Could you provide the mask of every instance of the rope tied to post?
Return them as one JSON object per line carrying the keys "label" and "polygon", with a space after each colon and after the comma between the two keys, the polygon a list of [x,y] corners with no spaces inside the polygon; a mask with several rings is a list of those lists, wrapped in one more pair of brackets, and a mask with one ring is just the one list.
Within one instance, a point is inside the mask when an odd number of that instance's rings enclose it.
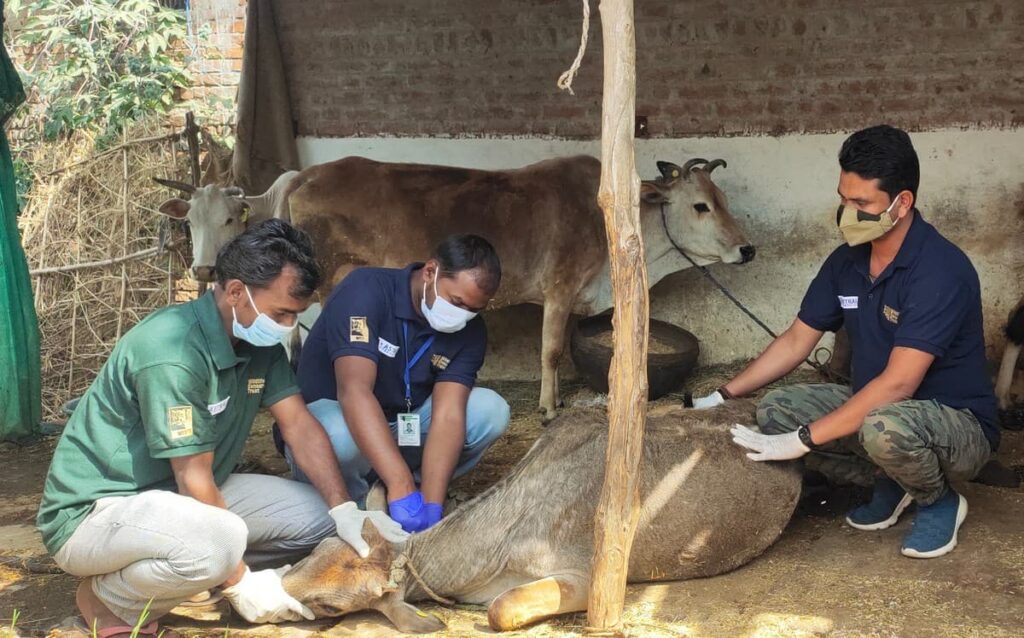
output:
{"label": "rope tied to post", "polygon": [[558,88],[568,91],[571,95],[575,95],[571,85],[580,66],[587,46],[590,20],[590,13],[589,0],[582,0],[583,10],[581,41],[577,54],[570,68],[566,71],[558,78],[557,83]]}

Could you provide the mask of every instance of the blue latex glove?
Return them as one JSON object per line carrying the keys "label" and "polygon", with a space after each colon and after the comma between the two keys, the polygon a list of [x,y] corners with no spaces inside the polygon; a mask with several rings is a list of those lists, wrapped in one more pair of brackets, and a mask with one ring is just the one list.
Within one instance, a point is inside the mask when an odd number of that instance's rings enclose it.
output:
{"label": "blue latex glove", "polygon": [[427,502],[423,506],[425,512],[426,526],[422,529],[425,530],[439,523],[443,515],[443,506],[437,503]]}
{"label": "blue latex glove", "polygon": [[392,519],[399,523],[406,532],[417,532],[427,528],[427,513],[421,491],[417,490],[402,498],[389,502],[389,513]]}

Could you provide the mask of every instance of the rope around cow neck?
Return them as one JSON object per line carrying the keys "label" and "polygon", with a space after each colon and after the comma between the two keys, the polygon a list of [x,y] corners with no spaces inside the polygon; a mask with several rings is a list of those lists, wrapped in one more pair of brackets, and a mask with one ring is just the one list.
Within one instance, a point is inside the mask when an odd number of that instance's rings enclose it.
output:
{"label": "rope around cow neck", "polygon": [[388,586],[398,588],[404,582],[406,573],[411,575],[416,583],[421,587],[426,595],[434,601],[442,605],[451,606],[456,604],[456,601],[441,596],[426,584],[416,569],[411,559],[404,551],[391,563]]}
{"label": "rope around cow neck", "polygon": [[[666,209],[666,203],[662,202],[661,207],[661,220],[665,234],[672,246],[691,264],[696,268],[718,288],[723,294],[755,323],[774,339],[778,339],[778,335],[770,327],[741,302],[722,284],[715,278],[705,266],[700,265],[686,253],[670,234],[667,224]],[[822,347],[815,350],[814,354],[815,360],[819,352],[824,351],[828,356],[823,364],[808,357],[803,361],[829,378],[835,378],[848,384],[850,379],[841,373],[828,369],[827,365],[831,359],[832,352],[826,348]]]}

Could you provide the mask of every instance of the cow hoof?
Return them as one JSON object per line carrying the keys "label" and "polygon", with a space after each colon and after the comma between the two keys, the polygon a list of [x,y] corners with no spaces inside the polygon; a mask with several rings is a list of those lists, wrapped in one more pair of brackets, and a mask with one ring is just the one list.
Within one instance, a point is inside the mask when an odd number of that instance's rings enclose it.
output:
{"label": "cow hoof", "polygon": [[553,409],[548,409],[542,408],[538,411],[541,413],[541,424],[546,427],[549,423],[555,419],[557,415],[557,411]]}

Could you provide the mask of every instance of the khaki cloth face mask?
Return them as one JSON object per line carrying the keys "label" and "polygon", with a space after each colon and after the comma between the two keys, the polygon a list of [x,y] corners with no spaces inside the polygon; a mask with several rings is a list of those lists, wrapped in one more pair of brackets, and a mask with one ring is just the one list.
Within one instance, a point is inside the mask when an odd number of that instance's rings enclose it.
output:
{"label": "khaki cloth face mask", "polygon": [[837,210],[837,224],[846,241],[851,247],[870,242],[881,237],[895,227],[897,222],[891,218],[890,213],[898,200],[897,197],[884,212],[876,214],[863,211],[851,206],[840,205]]}

